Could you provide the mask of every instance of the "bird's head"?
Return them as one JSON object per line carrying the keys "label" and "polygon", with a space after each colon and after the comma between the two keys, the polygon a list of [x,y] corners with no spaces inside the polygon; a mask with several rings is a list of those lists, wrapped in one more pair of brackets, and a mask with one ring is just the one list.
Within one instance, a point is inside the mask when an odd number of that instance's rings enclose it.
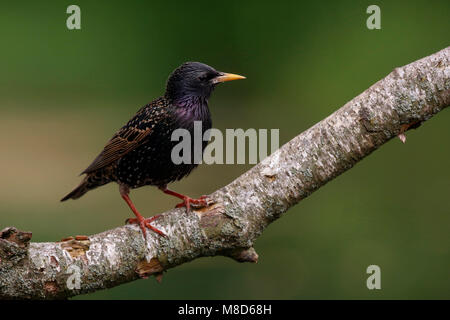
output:
{"label": "bird's head", "polygon": [[192,97],[207,100],[216,85],[222,82],[241,79],[245,79],[245,77],[235,74],[220,72],[205,64],[198,62],[188,62],[175,69],[168,79],[166,89],[166,97],[174,101],[181,101]]}

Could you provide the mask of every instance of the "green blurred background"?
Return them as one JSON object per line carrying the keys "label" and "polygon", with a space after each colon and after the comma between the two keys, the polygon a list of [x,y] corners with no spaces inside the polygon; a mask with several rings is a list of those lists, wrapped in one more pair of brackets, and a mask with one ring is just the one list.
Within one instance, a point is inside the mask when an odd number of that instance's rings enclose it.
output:
{"label": "green blurred background", "polygon": [[[314,2],[212,1],[171,2],[137,1],[8,1],[0,4],[0,145],[1,149],[0,228],[12,225],[33,232],[33,241],[54,241],[70,235],[97,233],[120,225],[132,214],[120,197],[115,183],[99,189],[78,200],[60,204],[59,199],[79,183],[78,174],[93,160],[105,143],[141,106],[162,94],[168,73],[185,61],[202,61],[221,70],[246,75],[248,80],[220,86],[214,93],[210,103],[215,128],[279,128],[281,145],[322,119],[398,67],[436,52],[450,45],[450,1],[376,1],[381,9],[381,30],[368,30],[366,8],[374,1],[318,1]],[[317,299],[387,299],[450,299],[450,209],[449,198],[450,184],[449,111],[445,110],[416,130],[408,132],[406,145],[394,139],[350,170],[310,196],[269,227],[254,246],[261,256],[258,264],[238,264],[224,257],[202,258],[168,271],[160,285],[153,278],[82,296],[76,299]],[[245,165],[203,165],[184,181],[172,185],[173,189],[195,196],[209,193],[233,180],[250,167]],[[131,195],[144,215],[150,216],[173,207],[178,201],[149,186],[135,191]],[[372,264],[380,265],[382,274],[382,290],[366,289],[366,267]],[[81,30],[71,31],[66,28],[66,7],[75,3],[81,7]]]}

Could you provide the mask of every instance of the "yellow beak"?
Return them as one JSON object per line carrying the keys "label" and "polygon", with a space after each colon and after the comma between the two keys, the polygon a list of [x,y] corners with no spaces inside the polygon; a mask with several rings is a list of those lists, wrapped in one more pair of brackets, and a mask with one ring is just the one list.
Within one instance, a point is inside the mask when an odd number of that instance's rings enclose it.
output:
{"label": "yellow beak", "polygon": [[242,79],[246,79],[246,77],[240,75],[228,73],[223,73],[222,75],[215,78],[213,79],[214,83],[217,83],[229,81]]}

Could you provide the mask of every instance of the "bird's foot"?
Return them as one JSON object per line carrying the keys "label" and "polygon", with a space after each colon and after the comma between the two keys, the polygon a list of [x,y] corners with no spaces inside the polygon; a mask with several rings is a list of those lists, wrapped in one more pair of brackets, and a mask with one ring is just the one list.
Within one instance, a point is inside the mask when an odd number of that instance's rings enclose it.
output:
{"label": "bird's foot", "polygon": [[189,212],[190,210],[191,205],[196,208],[200,208],[208,206],[210,202],[210,200],[206,195],[202,195],[200,198],[196,199],[192,198],[188,196],[183,196],[183,202],[180,203],[176,205],[176,208],[185,207],[186,207],[186,211]]}
{"label": "bird's foot", "polygon": [[152,226],[150,223],[160,217],[162,215],[156,215],[152,217],[145,219],[141,217],[139,218],[128,218],[126,221],[127,224],[138,224],[140,228],[141,229],[145,239],[146,239],[146,228],[147,228],[157,233],[162,236],[167,237],[167,235],[158,229]]}
{"label": "bird's foot", "polygon": [[159,189],[163,191],[165,193],[176,197],[182,200],[183,200],[183,202],[176,205],[176,208],[185,207],[186,207],[188,213],[190,211],[191,205],[196,208],[200,208],[208,206],[214,203],[214,201],[205,195],[201,196],[200,198],[196,199],[190,197],[176,192],[168,189],[167,188],[166,186],[160,186]]}

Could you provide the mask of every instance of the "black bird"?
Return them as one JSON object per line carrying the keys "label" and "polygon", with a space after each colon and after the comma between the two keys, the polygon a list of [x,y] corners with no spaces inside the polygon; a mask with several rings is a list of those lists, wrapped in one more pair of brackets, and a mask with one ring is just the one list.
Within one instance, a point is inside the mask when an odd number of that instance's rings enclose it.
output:
{"label": "black bird", "polygon": [[[166,235],[149,223],[154,221],[159,215],[146,219],[138,212],[129,197],[129,190],[147,185],[155,185],[165,193],[183,200],[177,207],[185,206],[188,212],[191,204],[206,205],[205,197],[194,199],[167,189],[167,184],[185,177],[198,165],[193,162],[176,164],[171,159],[172,148],[180,142],[171,140],[172,133],[175,129],[182,128],[188,130],[193,138],[194,121],[202,121],[202,137],[205,130],[211,129],[212,123],[208,103],[208,99],[216,85],[222,82],[246,78],[242,76],[218,71],[208,65],[197,62],[187,62],[180,66],[168,77],[165,95],[154,100],[140,109],[133,118],[112,137],[98,156],[82,174],[86,174],[80,185],[61,200],[78,199],[87,192],[100,186],[113,182],[118,182],[120,194],[137,217],[127,221],[131,223],[137,223],[146,238],[146,227],[164,236]],[[194,155],[194,141],[191,137],[191,155]],[[208,142],[203,142],[202,152],[206,146]]]}

